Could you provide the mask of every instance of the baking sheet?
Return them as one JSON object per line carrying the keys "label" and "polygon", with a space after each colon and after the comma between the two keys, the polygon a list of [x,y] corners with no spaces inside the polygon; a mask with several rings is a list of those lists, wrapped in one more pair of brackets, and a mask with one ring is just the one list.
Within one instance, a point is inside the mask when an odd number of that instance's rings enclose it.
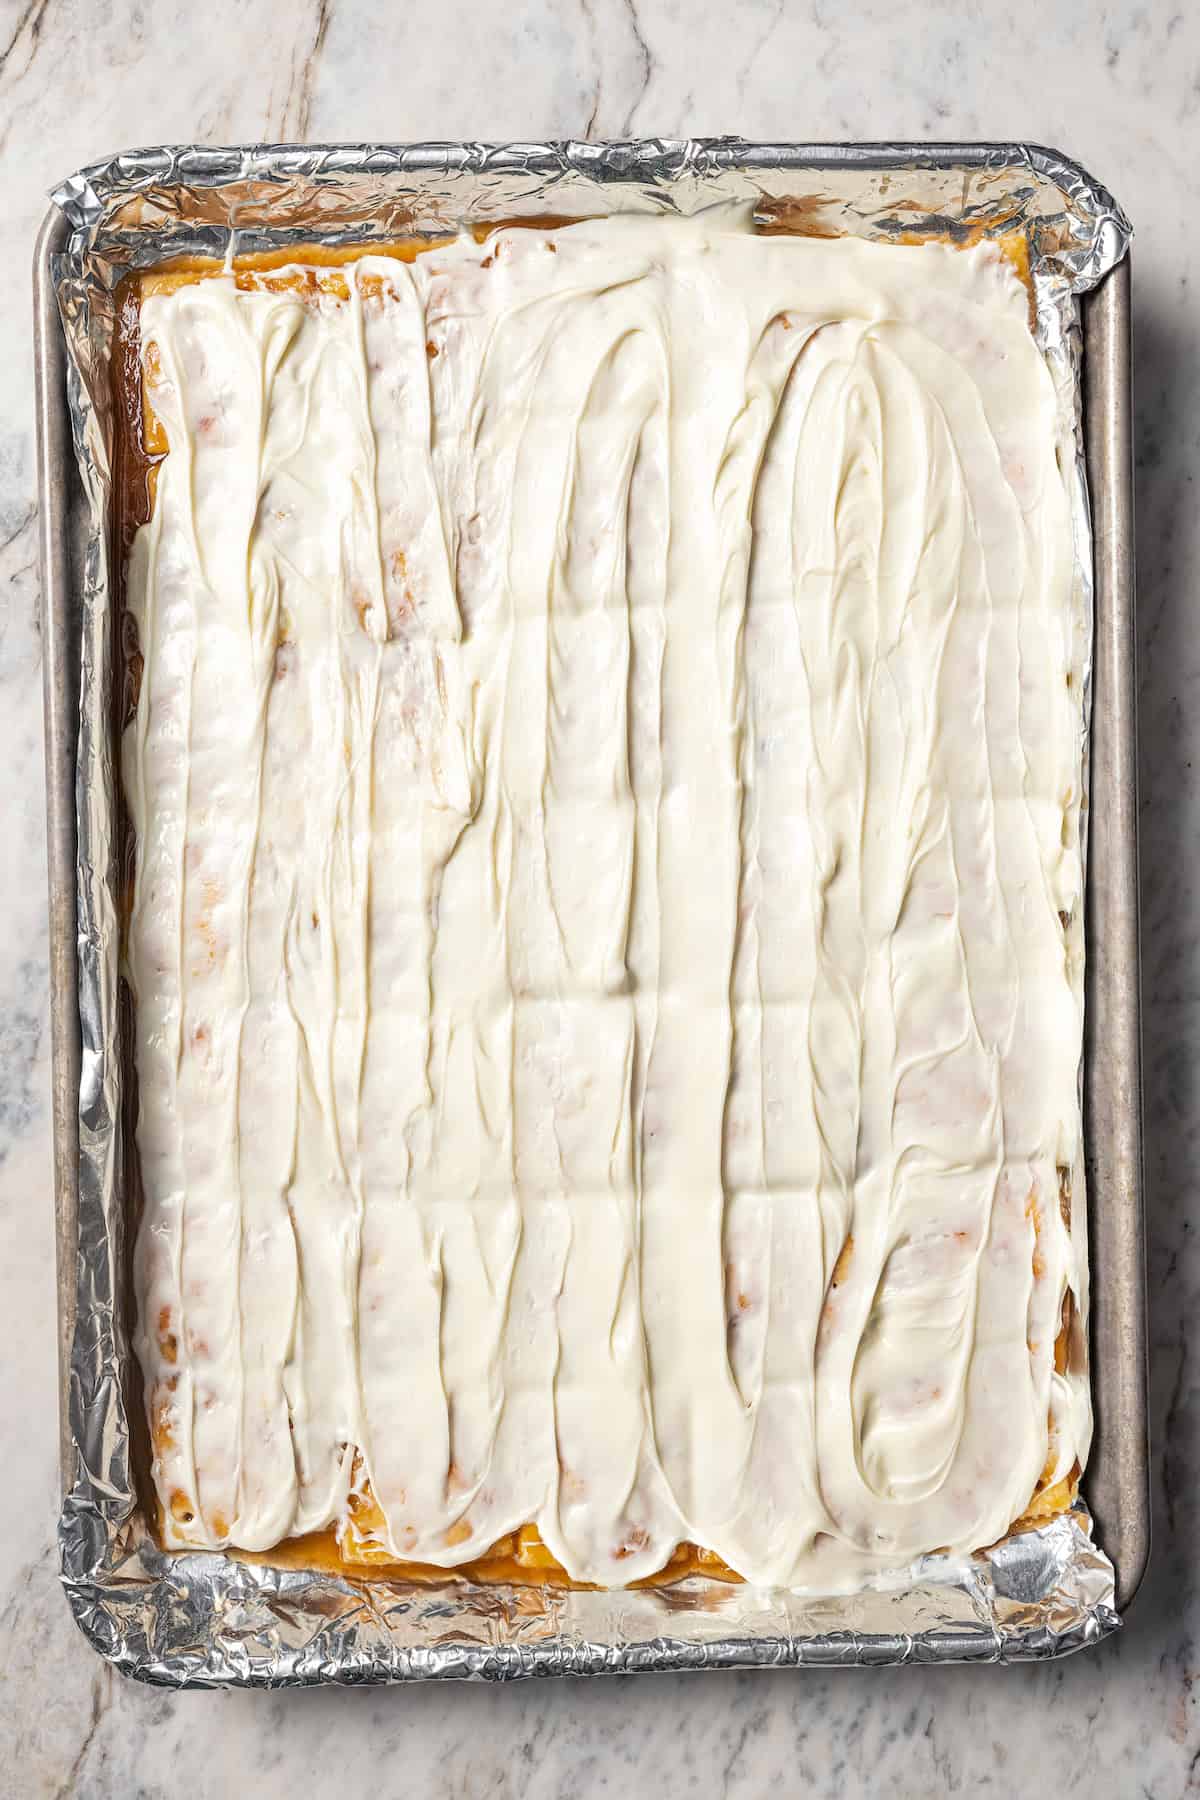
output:
{"label": "baking sheet", "polygon": [[[1079,427],[1080,295],[1101,281],[1128,248],[1129,225],[1104,189],[1055,153],[1015,145],[818,147],[753,145],[721,140],[681,144],[185,149],[140,152],[86,169],[56,191],[66,243],[46,260],[68,332],[67,396],[87,514],[81,524],[81,678],[78,732],[77,982],[79,1027],[78,1170],[78,1255],[67,1425],[71,1474],[61,1528],[65,1583],[78,1620],[98,1649],[148,1681],[250,1684],[823,1662],[1023,1659],[1062,1653],[1098,1639],[1116,1626],[1114,1568],[1093,1543],[1085,1506],[963,1562],[928,1557],[909,1582],[825,1601],[695,1578],[668,1588],[611,1594],[448,1583],[436,1588],[250,1565],[224,1555],[164,1556],[149,1537],[133,1491],[126,1401],[131,1363],[124,1235],[125,1164],[116,1022],[118,991],[114,858],[116,803],[110,687],[114,669],[108,498],[112,425],[108,377],[115,285],[127,271],[175,255],[443,231],[477,220],[644,209],[689,211],[715,200],[753,197],[767,217],[820,234],[970,236],[1023,229],[1030,246],[1043,344],[1073,424]],[[1079,430],[1078,589],[1089,614],[1093,574]]]}

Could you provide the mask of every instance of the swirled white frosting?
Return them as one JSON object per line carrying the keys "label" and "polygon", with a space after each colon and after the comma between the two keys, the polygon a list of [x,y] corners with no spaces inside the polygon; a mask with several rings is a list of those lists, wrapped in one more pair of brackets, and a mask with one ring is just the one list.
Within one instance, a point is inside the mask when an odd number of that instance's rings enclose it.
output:
{"label": "swirled white frosting", "polygon": [[[988,1544],[1086,1451],[1090,1409],[1079,1357],[1055,1372],[1065,1293],[1085,1298],[1079,1129],[1081,657],[1061,411],[1015,275],[994,251],[764,238],[727,213],[519,230],[347,269],[348,298],[209,278],[145,300],[141,324],[168,449],[129,573],[144,670],[125,766],[138,857],[130,932],[145,1210],[137,1257],[140,1340],[169,1543],[260,1548],[345,1518],[352,1472],[369,1482],[392,1554],[452,1567],[530,1520],[571,1576],[612,1586],[651,1573],[689,1538],[756,1582],[841,1590],[935,1550]],[[1074,1225],[1060,1211],[1061,1170],[1075,1179]]]}

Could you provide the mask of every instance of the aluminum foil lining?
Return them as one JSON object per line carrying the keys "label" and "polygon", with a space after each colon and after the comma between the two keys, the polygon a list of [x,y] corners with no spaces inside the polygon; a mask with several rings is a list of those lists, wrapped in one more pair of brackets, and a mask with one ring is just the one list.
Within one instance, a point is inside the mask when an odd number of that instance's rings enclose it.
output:
{"label": "aluminum foil lining", "polygon": [[610,1593],[448,1581],[435,1585],[281,1568],[219,1554],[163,1554],[139,1511],[131,1459],[129,1398],[133,1363],[125,1222],[126,1172],[120,1047],[113,683],[116,671],[111,522],[113,294],[124,274],[171,256],[446,233],[468,222],[645,210],[686,213],[719,201],[754,199],[759,216],[811,234],[891,238],[1025,234],[1038,301],[1038,330],[1076,446],[1077,596],[1090,634],[1091,540],[1080,431],[1079,297],[1126,254],[1131,227],[1109,193],[1055,152],[1018,144],[805,146],[704,140],[587,144],[158,148],[112,157],[69,178],[52,195],[69,220],[71,238],[53,269],[68,346],[68,400],[85,502],[81,560],[82,658],[77,787],[79,1000],[82,1041],[76,1328],[70,1354],[69,1420],[76,1453],[59,1529],[64,1583],[77,1621],[99,1651],[123,1670],[160,1685],[268,1685],[785,1665],[1028,1660],[1066,1654],[1116,1629],[1113,1567],[1094,1542],[1086,1504],[967,1559],[927,1557],[907,1575],[851,1596],[818,1598],[693,1577],[669,1587]]}

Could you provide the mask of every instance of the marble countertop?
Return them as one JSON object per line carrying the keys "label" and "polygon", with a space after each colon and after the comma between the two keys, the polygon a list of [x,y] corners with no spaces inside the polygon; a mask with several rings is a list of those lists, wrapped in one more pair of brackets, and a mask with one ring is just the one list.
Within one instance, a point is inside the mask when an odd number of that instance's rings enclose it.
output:
{"label": "marble countertop", "polygon": [[[724,1795],[807,1792],[832,1797],[1076,1791],[1162,1800],[1200,1786],[1200,1559],[1200,1341],[1190,1329],[1200,1295],[1194,1156],[1200,1148],[1200,771],[1200,635],[1193,626],[1200,558],[1200,341],[1196,324],[1200,261],[1191,214],[1200,136],[1200,21],[1178,0],[1089,8],[1064,0],[1028,7],[764,0],[682,6],[679,0],[412,0],[397,9],[354,0],[284,0],[271,17],[241,1],[8,0],[0,8],[0,140],[5,178],[0,244],[10,275],[0,302],[0,786],[0,1112],[0,1459],[10,1485],[0,1549],[0,1796],[222,1796],[229,1792],[528,1797],[638,1793]],[[1156,1546],[1151,1570],[1125,1630],[1093,1654],[1038,1668],[754,1673],[636,1680],[263,1695],[155,1693],[114,1676],[77,1634],[58,1587],[53,1535],[57,1491],[40,648],[36,617],[35,453],[27,270],[50,184],[88,160],[126,145],[174,141],[603,137],[694,132],[769,138],[1023,138],[1059,145],[1113,189],[1134,221],[1145,1036]]]}

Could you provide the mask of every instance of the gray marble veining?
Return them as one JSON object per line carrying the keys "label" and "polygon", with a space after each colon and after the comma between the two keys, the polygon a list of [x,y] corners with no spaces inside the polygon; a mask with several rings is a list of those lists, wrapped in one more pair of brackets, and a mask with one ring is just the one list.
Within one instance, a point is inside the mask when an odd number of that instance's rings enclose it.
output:
{"label": "gray marble veining", "polygon": [[[0,1797],[331,1794],[529,1797],[811,1794],[833,1797],[1039,1792],[1166,1798],[1200,1788],[1200,1564],[1200,1367],[1192,1321],[1200,1314],[1200,1246],[1195,1222],[1200,1144],[1200,720],[1200,346],[1194,176],[1200,149],[1200,17],[1181,5],[925,5],[653,0],[413,0],[401,9],[354,0],[296,0],[271,11],[237,0],[146,7],[137,0],[0,0],[0,244],[10,276],[0,294],[0,1171],[0,1461],[7,1475],[0,1557]],[[55,1583],[56,1440],[40,691],[28,265],[48,186],[81,163],[125,144],[185,140],[593,136],[691,131],[787,138],[1025,137],[1062,146],[1110,185],[1134,220],[1146,1083],[1156,1547],[1150,1574],[1123,1633],[1092,1655],[1045,1668],[727,1675],[481,1688],[270,1695],[165,1695],[114,1678],[78,1637]]]}

